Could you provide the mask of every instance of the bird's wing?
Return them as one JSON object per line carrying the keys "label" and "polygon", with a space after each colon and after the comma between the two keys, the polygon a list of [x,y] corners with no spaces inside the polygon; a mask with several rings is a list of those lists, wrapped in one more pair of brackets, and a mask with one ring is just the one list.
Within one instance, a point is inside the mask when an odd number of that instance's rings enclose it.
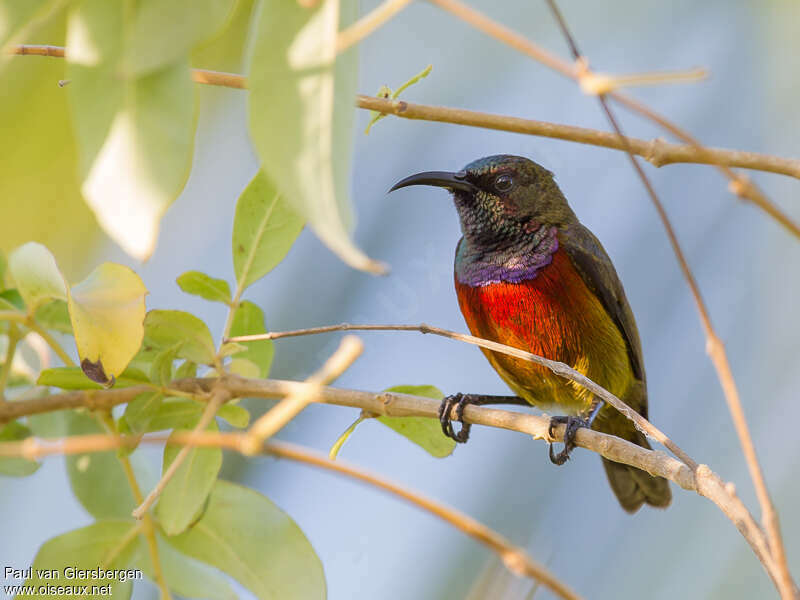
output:
{"label": "bird's wing", "polygon": [[561,246],[568,255],[586,284],[600,301],[619,329],[626,341],[633,372],[635,377],[644,383],[645,377],[640,339],[634,317],[625,295],[621,282],[611,261],[598,239],[585,227],[579,223],[573,223],[560,232]]}

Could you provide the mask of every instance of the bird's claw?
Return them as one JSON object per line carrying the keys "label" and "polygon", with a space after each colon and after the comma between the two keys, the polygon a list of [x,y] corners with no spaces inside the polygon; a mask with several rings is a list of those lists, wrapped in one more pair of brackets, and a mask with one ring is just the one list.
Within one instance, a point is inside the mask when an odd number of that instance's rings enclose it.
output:
{"label": "bird's claw", "polygon": [[[466,443],[469,437],[471,427],[471,423],[464,423],[462,419],[465,407],[472,402],[472,396],[469,394],[458,393],[445,397],[442,401],[439,408],[438,414],[444,435],[452,439],[458,443]],[[456,420],[462,423],[460,431],[455,432],[453,425],[453,421],[450,416],[454,405],[456,412]]]}
{"label": "bird's claw", "polygon": [[552,439],[554,436],[554,427],[560,424],[566,424],[564,436],[564,447],[559,453],[555,454],[553,450],[553,444],[551,443],[548,449],[549,457],[552,463],[561,466],[570,458],[570,453],[575,447],[575,437],[578,430],[583,427],[590,427],[589,420],[581,417],[571,416],[557,416],[551,417],[548,429],[548,434]]}

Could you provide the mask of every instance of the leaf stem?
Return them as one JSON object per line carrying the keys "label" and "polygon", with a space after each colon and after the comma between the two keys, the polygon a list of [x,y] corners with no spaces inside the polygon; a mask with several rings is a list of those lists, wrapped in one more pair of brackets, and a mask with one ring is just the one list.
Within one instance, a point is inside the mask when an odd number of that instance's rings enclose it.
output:
{"label": "leaf stem", "polygon": [[[148,510],[158,498],[186,458],[191,448],[185,445],[175,457],[154,488],[142,501],[141,492],[137,501],[138,506],[132,511],[132,516],[137,519],[149,519]],[[219,409],[230,397],[229,393],[221,387],[213,391],[206,407],[192,433],[196,434],[205,430],[214,418]]]}
{"label": "leaf stem", "polygon": [[385,0],[380,5],[345,29],[339,32],[336,42],[336,52],[340,53],[346,50],[353,45],[358,43],[370,35],[392,18],[409,4],[412,0]]}
{"label": "leaf stem", "polygon": [[[154,578],[159,589],[161,600],[171,600],[171,595],[161,565],[154,523],[149,514],[140,524],[142,533],[147,545],[153,569]],[[142,502],[142,493],[129,458],[118,454],[117,457],[122,467],[134,499],[137,504]],[[119,432],[110,411],[99,411],[94,413],[102,425],[110,434],[119,437]]]}
{"label": "leaf stem", "polygon": [[5,389],[12,369],[12,365],[18,343],[20,339],[20,332],[18,326],[13,322],[9,324],[8,338],[8,343],[5,360],[0,371],[0,403],[5,403]]}
{"label": "leaf stem", "polygon": [[74,367],[76,364],[59,343],[46,329],[42,327],[31,318],[25,319],[25,326],[32,331],[36,333],[45,340],[45,341],[66,366]]}

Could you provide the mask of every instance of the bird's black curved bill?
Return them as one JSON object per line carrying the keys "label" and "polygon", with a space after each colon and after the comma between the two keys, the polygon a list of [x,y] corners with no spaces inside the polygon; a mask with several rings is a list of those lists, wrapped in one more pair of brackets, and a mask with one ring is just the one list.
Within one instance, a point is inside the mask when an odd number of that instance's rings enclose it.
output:
{"label": "bird's black curved bill", "polygon": [[395,184],[388,192],[391,192],[401,188],[416,185],[424,185],[440,187],[469,192],[474,192],[477,188],[472,184],[466,180],[466,173],[463,171],[456,172],[434,171],[429,171],[415,174],[405,178]]}

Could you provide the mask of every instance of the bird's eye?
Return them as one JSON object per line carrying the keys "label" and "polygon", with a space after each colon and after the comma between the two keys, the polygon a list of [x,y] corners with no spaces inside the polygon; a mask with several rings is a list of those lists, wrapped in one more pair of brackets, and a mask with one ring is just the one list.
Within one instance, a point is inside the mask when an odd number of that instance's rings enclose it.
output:
{"label": "bird's eye", "polygon": [[499,192],[506,192],[510,190],[513,186],[514,182],[512,176],[508,174],[501,174],[495,178],[493,185],[495,189]]}

